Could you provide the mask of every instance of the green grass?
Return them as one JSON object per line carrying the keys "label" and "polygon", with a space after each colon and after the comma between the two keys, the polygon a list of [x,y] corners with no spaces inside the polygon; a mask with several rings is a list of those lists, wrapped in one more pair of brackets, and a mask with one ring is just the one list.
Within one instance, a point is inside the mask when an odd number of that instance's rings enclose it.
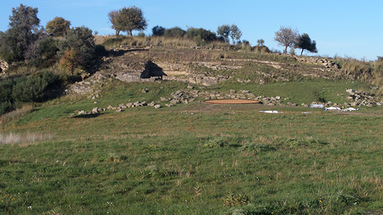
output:
{"label": "green grass", "polygon": [[[161,96],[170,98],[170,93],[186,88],[187,84],[165,81],[161,83],[124,84],[116,82],[105,86],[97,105],[90,98],[68,96],[42,104],[23,117],[3,125],[1,132],[7,134],[11,132],[23,134],[27,133],[52,134],[53,140],[28,143],[0,145],[0,211],[5,214],[121,214],[234,214],[241,211],[250,214],[353,214],[370,212],[380,212],[383,205],[381,199],[383,176],[381,155],[383,138],[381,127],[383,121],[381,108],[362,109],[355,114],[346,115],[330,112],[316,111],[308,116],[300,113],[310,109],[299,107],[272,107],[283,112],[282,114],[265,114],[258,111],[271,108],[263,105],[214,105],[195,102],[187,105],[181,104],[171,108],[140,107],[127,109],[123,112],[106,111],[99,115],[69,117],[76,109],[89,111],[96,106],[103,108],[110,104],[114,106],[131,101],[157,101]],[[227,92],[231,89],[248,90],[257,95],[289,97],[291,102],[312,102],[319,94],[334,102],[341,102],[347,88],[366,89],[366,85],[360,83],[309,80],[259,85],[230,82],[205,89]],[[145,88],[149,88],[148,94],[140,91]]]}
{"label": "green grass", "polygon": [[[106,213],[145,214],[154,213],[209,214],[229,211],[229,207],[223,205],[230,192],[247,196],[250,202],[242,208],[257,214],[303,213],[318,214],[350,213],[381,209],[382,176],[380,151],[382,141],[380,128],[382,117],[348,116],[329,114],[300,115],[292,112],[281,115],[264,115],[255,110],[228,111],[210,111],[185,114],[182,110],[157,112],[149,110],[132,113],[111,113],[88,119],[67,118],[56,121],[47,120],[30,125],[18,126],[15,130],[29,129],[55,133],[56,140],[43,143],[27,145],[1,145],[1,174],[0,193],[3,199],[10,198],[8,206],[2,201],[1,209],[12,214],[26,214],[32,212],[26,207],[31,206],[34,213],[40,213],[52,210],[63,213]],[[227,143],[216,147],[209,147],[205,144],[218,139]],[[200,188],[200,193],[197,197],[196,188]]]}

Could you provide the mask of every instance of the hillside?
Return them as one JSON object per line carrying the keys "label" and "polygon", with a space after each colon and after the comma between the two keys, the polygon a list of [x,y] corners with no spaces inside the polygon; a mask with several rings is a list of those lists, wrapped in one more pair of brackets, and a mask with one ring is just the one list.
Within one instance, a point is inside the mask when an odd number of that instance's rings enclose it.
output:
{"label": "hillside", "polygon": [[[62,95],[45,101],[26,104],[21,108],[1,116],[0,141],[0,210],[6,214],[300,214],[382,214],[381,200],[383,173],[381,164],[383,109],[379,91],[367,81],[359,79],[344,70],[339,59],[287,55],[244,50],[240,47],[222,46],[207,46],[118,44],[106,47],[106,52],[97,64],[97,68],[87,71],[76,70],[74,82],[68,81]],[[353,112],[313,110],[307,106],[313,102],[340,108],[354,107],[359,110]],[[207,104],[204,100],[235,99],[258,100],[259,104]],[[275,115],[263,111],[276,110]],[[2,77],[12,77],[9,73]]]}
{"label": "hillside", "polygon": [[[240,50],[225,50],[221,48],[202,47],[162,46],[132,47],[125,45],[111,48],[103,59],[98,72],[86,79],[71,86],[68,92],[83,94],[89,94],[93,97],[102,95],[104,83],[99,80],[109,78],[127,83],[137,82],[142,83],[152,82],[175,81],[189,84],[188,88],[178,89],[198,100],[221,99],[247,99],[260,100],[267,105],[279,105],[302,106],[306,107],[313,102],[323,103],[329,106],[335,106],[343,108],[361,106],[373,107],[382,105],[380,98],[373,89],[341,70],[338,65],[331,59],[315,57],[303,57],[271,53],[259,53]],[[229,93],[234,91],[243,92],[241,95],[237,93]],[[277,103],[274,97],[279,97]],[[283,89],[284,84],[287,89]]]}

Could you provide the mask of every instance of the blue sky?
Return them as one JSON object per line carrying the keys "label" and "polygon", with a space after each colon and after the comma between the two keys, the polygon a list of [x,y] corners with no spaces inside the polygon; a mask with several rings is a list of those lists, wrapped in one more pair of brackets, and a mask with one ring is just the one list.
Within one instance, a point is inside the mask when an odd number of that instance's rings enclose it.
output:
{"label": "blue sky", "polygon": [[[337,55],[341,57],[351,57],[359,59],[376,60],[378,56],[383,56],[383,11],[383,0],[367,0],[363,1],[349,0],[323,0],[319,1],[297,0],[269,0],[265,1],[251,0],[222,1],[210,0],[194,0],[190,1],[162,0],[66,0],[59,1],[50,0],[3,1],[0,10],[0,32],[8,29],[9,18],[13,7],[17,7],[21,4],[38,8],[41,25],[45,26],[47,22],[58,16],[71,21],[72,27],[85,26],[103,35],[116,33],[111,29],[107,15],[109,11],[131,6],[136,6],[142,9],[149,25],[145,33],[149,35],[153,27],[157,25],[169,28],[177,26],[186,30],[189,27],[204,28],[215,32],[218,26],[224,24],[236,24],[244,34],[241,39],[248,40],[254,46],[258,39],[265,39],[265,45],[271,49],[284,50],[273,39],[276,31],[282,26],[286,26],[296,29],[301,33],[308,33],[312,40],[316,40],[319,55],[333,57]],[[309,55],[307,51],[303,53]]]}

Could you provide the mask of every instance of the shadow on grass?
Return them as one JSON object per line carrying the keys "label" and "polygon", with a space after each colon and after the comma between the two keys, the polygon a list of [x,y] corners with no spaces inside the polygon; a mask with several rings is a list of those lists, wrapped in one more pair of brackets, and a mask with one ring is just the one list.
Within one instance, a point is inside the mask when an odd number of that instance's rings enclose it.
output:
{"label": "shadow on grass", "polygon": [[96,114],[84,114],[72,117],[75,118],[80,118],[84,119],[89,118],[94,118],[100,116],[98,115],[103,115],[99,113],[94,113]]}

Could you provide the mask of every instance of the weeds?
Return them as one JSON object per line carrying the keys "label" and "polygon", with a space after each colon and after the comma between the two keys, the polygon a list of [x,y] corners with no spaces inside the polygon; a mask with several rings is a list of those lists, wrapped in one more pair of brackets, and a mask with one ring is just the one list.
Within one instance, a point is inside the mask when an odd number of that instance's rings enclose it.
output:
{"label": "weeds", "polygon": [[232,207],[239,205],[241,206],[246,205],[249,203],[249,199],[248,196],[241,194],[229,193],[226,197],[223,206],[227,206]]}
{"label": "weeds", "polygon": [[223,137],[216,137],[212,139],[211,139],[206,143],[203,145],[206,147],[212,148],[217,147],[222,147],[229,146],[229,144],[226,140],[225,141]]}

